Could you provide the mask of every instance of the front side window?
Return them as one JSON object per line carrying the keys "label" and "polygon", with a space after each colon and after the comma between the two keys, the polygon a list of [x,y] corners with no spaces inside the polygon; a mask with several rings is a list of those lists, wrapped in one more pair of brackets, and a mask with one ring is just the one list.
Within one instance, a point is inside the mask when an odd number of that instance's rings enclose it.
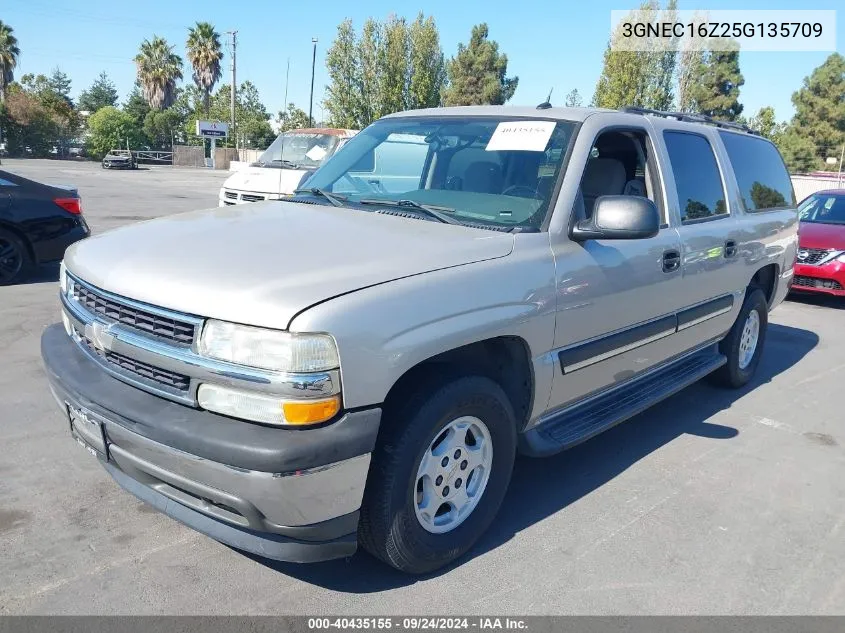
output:
{"label": "front side window", "polygon": [[313,168],[319,166],[334,150],[339,140],[339,136],[317,133],[307,133],[287,132],[279,135],[274,141],[261,155],[256,164],[263,167],[286,168]]}
{"label": "front side window", "polygon": [[792,184],[786,168],[775,146],[771,143],[761,138],[748,135],[721,131],[720,136],[724,144],[738,183],[745,209],[752,212],[793,206],[795,202]]}
{"label": "front side window", "polygon": [[574,129],[574,123],[536,120],[511,120],[495,117],[472,117],[433,116],[429,117],[389,118],[376,122],[350,140],[343,150],[316,172],[308,182],[308,186],[343,196],[348,206],[401,202],[402,206],[425,205],[436,207],[458,222],[502,227],[539,229],[546,217]]}
{"label": "front side window", "polygon": [[811,196],[798,207],[800,222],[828,224],[845,225],[845,195],[839,194],[829,194],[819,193]]}
{"label": "front side window", "polygon": [[726,198],[716,159],[709,141],[703,136],[683,132],[665,131],[664,138],[676,186],[682,223],[687,223],[727,215]]}

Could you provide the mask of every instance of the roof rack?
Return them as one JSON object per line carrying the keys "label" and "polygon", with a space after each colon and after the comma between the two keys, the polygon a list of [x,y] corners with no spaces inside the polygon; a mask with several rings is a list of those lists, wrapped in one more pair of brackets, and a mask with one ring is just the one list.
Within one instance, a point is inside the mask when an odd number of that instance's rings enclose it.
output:
{"label": "roof rack", "polygon": [[721,128],[742,131],[754,135],[761,135],[757,131],[745,125],[733,122],[717,120],[707,115],[695,113],[690,113],[666,111],[639,107],[629,106],[618,109],[619,111],[628,113],[657,116],[675,119],[679,121],[709,124]]}

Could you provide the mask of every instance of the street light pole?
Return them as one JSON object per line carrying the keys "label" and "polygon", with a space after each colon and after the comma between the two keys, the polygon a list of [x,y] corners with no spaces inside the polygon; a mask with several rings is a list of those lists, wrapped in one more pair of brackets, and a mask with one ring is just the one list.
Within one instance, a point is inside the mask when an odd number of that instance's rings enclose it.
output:
{"label": "street light pole", "polygon": [[843,159],[845,159],[845,144],[843,144],[843,148],[841,154],[839,162],[839,168],[837,178],[837,187],[841,186],[841,180],[843,168]]}
{"label": "street light pole", "polygon": [[312,57],[312,65],[311,88],[310,94],[309,113],[309,127],[313,127],[313,118],[312,120],[313,104],[314,81],[315,73],[316,51],[316,45],[318,41],[317,37],[312,37],[313,50]]}

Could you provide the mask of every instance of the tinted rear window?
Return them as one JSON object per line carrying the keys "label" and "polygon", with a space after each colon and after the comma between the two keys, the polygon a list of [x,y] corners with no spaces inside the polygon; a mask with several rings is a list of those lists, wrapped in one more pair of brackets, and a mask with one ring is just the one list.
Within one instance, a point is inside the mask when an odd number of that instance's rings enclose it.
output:
{"label": "tinted rear window", "polygon": [[704,136],[683,132],[665,131],[664,138],[676,185],[681,218],[684,223],[726,215],[727,211],[721,177],[715,157],[709,142]]}
{"label": "tinted rear window", "polygon": [[774,145],[768,141],[751,136],[727,132],[719,132],[726,149],[738,183],[745,208],[749,211],[760,211],[768,209],[788,207],[796,205],[791,181],[782,159]]}

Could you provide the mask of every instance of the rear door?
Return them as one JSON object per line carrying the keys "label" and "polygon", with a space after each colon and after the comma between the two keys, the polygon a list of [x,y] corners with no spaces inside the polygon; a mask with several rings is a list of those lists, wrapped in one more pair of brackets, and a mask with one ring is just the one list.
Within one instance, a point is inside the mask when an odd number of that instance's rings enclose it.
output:
{"label": "rear door", "polygon": [[677,289],[681,307],[678,313],[678,332],[688,345],[700,344],[721,336],[731,327],[739,310],[747,280],[743,282],[741,257],[742,232],[738,217],[741,213],[735,201],[729,198],[729,168],[714,128],[702,126],[679,126],[670,123],[663,124],[659,140],[663,144],[669,167],[666,176],[668,206],[678,228],[681,244],[683,280]]}

